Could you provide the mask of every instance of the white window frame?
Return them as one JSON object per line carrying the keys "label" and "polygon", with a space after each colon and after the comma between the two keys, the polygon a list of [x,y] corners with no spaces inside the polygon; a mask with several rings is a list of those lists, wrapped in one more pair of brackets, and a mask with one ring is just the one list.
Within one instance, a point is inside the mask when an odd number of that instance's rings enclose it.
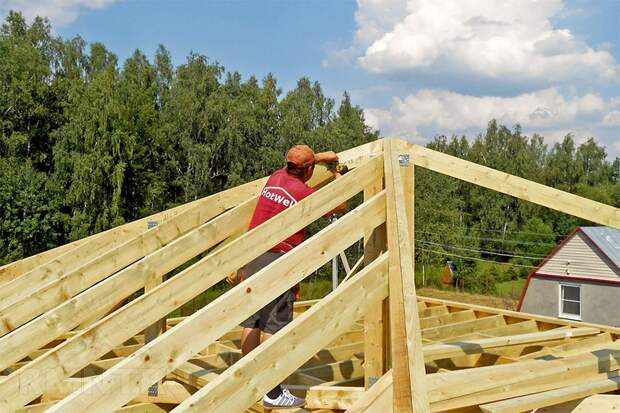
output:
{"label": "white window frame", "polygon": [[[582,288],[581,284],[568,283],[560,282],[559,285],[559,302],[558,317],[568,319],[574,320],[581,321],[582,309],[583,303]],[[572,314],[563,312],[563,302],[564,300],[562,296],[562,288],[563,286],[579,288],[579,308],[580,312],[579,315]],[[573,302],[577,301],[566,299],[566,301]]]}

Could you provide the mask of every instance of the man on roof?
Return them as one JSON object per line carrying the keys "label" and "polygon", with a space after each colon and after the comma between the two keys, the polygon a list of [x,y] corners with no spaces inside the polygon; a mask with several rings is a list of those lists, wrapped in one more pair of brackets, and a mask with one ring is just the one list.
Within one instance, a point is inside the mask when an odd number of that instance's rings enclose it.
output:
{"label": "man on roof", "polygon": [[[316,162],[337,163],[339,157],[333,152],[315,153],[308,145],[295,145],[286,154],[286,167],[275,171],[269,178],[261,193],[250,224],[249,229],[254,228],[313,193],[315,189],[305,184],[312,176]],[[293,320],[293,304],[299,287],[292,287],[242,323],[241,349],[244,356]],[[303,228],[239,270],[238,281],[247,278],[302,243],[306,234],[306,228]],[[292,395],[288,390],[279,385],[263,396],[263,405],[267,408],[283,408],[298,407],[305,404],[305,400]],[[346,202],[327,214],[342,213],[346,208]]]}

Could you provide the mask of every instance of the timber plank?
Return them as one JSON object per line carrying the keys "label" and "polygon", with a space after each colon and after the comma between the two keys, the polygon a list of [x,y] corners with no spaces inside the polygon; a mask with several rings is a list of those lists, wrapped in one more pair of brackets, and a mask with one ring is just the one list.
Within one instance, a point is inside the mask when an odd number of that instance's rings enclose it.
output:
{"label": "timber plank", "polygon": [[413,161],[416,165],[468,182],[527,201],[577,217],[615,228],[620,230],[620,209],[550,187],[464,160],[414,144],[407,144],[411,153]]}
{"label": "timber plank", "polygon": [[[252,352],[252,357],[246,357],[222,374],[219,378],[200,390],[177,408],[177,412],[228,411],[241,411],[253,404],[255,400],[274,386],[285,377],[292,373],[297,366],[344,331],[363,315],[370,305],[384,298],[387,294],[387,257],[380,257],[348,282],[343,284],[324,299]],[[234,391],[235,397],[226,397]]]}
{"label": "timber plank", "polygon": [[[532,394],[515,398],[479,406],[484,413],[518,413],[580,399],[594,394],[609,392],[620,389],[620,374],[617,372],[613,372],[605,379],[561,388],[544,392]],[[620,404],[618,404],[618,409],[620,412]]]}
{"label": "timber plank", "polygon": [[[107,406],[126,402],[132,394],[137,394],[149,385],[147,380],[155,381],[168,370],[172,370],[237,324],[259,309],[270,300],[303,279],[307,273],[328,260],[331,252],[335,255],[363,236],[363,232],[385,220],[384,197],[379,195],[371,201],[360,206],[306,242],[303,248],[295,249],[267,267],[271,272],[261,271],[194,314],[155,341],[146,345],[124,361],[100,376],[98,380],[89,385],[100,389],[104,396],[89,392],[88,397],[72,395],[54,407],[57,411],[86,408],[90,411],[97,411],[96,406]],[[138,314],[157,319],[161,310],[168,310],[154,294],[158,292],[176,303],[180,294],[196,294],[204,289],[206,283],[213,284],[223,278],[232,270],[261,254],[256,245],[270,245],[273,241],[273,236],[285,238],[327,212],[358,191],[372,178],[374,167],[379,160],[372,160],[365,168],[359,168],[279,214],[267,222],[249,232],[227,247],[207,257],[189,269],[195,271],[189,276],[177,275],[152,291],[135,301],[148,305],[148,311],[140,310]],[[122,371],[127,377],[134,377],[125,383],[107,379]],[[167,292],[171,285],[176,286],[174,295]],[[115,332],[114,328],[108,335],[108,342]],[[201,326],[198,333],[194,328],[197,322]],[[298,211],[306,211],[307,215],[300,217]],[[112,389],[121,384],[123,391]],[[236,312],[231,310],[234,306],[239,307]],[[187,340],[188,334],[192,336],[194,340]],[[106,392],[101,387],[110,387]]]}

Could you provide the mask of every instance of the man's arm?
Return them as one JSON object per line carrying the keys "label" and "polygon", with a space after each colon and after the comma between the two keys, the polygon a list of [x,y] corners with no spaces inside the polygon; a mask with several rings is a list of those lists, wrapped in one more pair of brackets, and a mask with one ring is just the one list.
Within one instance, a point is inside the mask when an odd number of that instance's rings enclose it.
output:
{"label": "man's arm", "polygon": [[315,163],[322,163],[320,162],[329,163],[337,163],[339,159],[336,153],[332,151],[328,151],[326,152],[316,153],[315,156]]}
{"label": "man's arm", "polygon": [[[323,216],[326,217],[330,217],[330,216],[335,214],[337,215],[341,215],[345,213],[347,209],[347,201],[344,201],[343,203],[339,205],[335,208]],[[341,173],[334,173],[334,178],[337,179],[341,177]]]}

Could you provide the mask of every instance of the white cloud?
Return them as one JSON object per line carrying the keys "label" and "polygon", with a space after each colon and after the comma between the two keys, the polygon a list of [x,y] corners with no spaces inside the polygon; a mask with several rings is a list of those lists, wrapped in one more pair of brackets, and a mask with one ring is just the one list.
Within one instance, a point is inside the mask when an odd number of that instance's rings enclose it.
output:
{"label": "white cloud", "polygon": [[37,16],[46,17],[50,20],[55,29],[66,26],[76,20],[81,12],[87,9],[101,9],[108,6],[118,0],[0,0],[0,14],[6,14],[10,10],[14,10],[22,12],[27,19],[30,20]]}
{"label": "white cloud", "polygon": [[618,110],[613,110],[606,114],[603,120],[603,124],[608,127],[620,127],[620,111]]}
{"label": "white cloud", "polygon": [[483,130],[490,119],[496,119],[502,124],[509,126],[520,124],[524,129],[542,131],[548,131],[550,135],[580,130],[585,133],[591,130],[587,125],[596,126],[610,106],[610,102],[605,100],[595,93],[566,98],[554,87],[530,93],[509,97],[481,96],[466,95],[444,90],[424,89],[403,99],[394,97],[390,109],[369,108],[365,112],[366,121],[373,127],[381,130],[383,134],[394,134],[407,137],[416,136],[421,129],[429,129],[446,133],[459,133],[474,129]]}
{"label": "white cloud", "polygon": [[505,0],[358,0],[359,6],[356,17],[358,27],[353,45],[349,49],[331,55],[341,58],[358,52],[358,63],[368,71],[380,73],[408,72],[418,70],[432,70],[436,67],[489,78],[506,78],[550,82],[580,78],[615,78],[619,69],[612,55],[607,50],[595,50],[568,30],[554,28],[551,18],[565,12],[563,0]]}

